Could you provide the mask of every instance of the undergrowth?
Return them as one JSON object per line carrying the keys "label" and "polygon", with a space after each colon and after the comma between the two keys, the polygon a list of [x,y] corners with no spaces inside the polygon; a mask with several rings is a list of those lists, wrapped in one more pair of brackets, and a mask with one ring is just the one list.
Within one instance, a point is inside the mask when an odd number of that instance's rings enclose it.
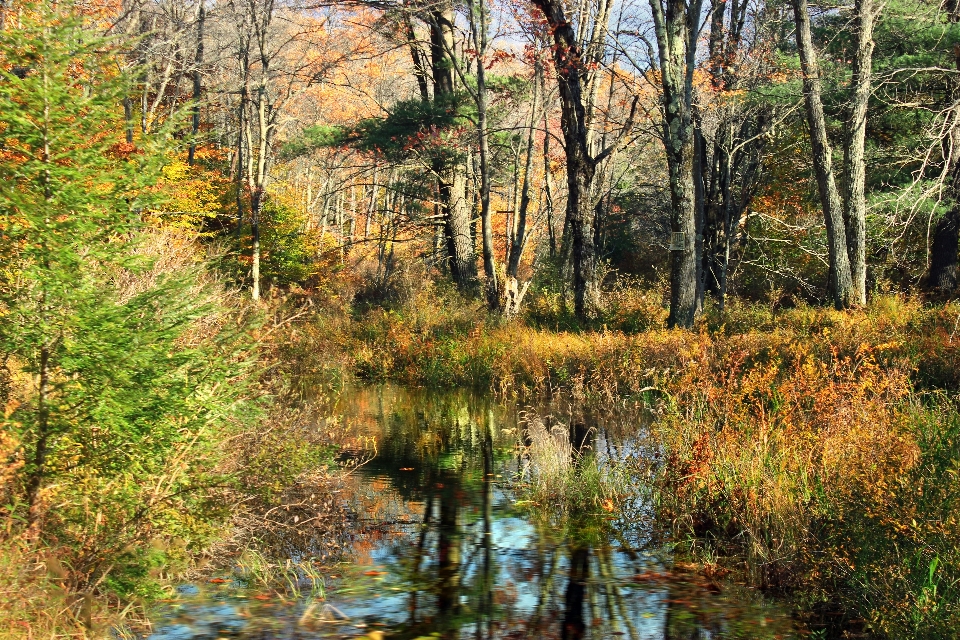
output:
{"label": "undergrowth", "polygon": [[[149,603],[172,594],[172,585],[182,578],[259,555],[266,567],[291,546],[315,549],[317,561],[337,561],[346,520],[341,503],[330,496],[337,479],[330,473],[338,434],[318,427],[319,418],[309,405],[288,401],[289,380],[276,376],[276,343],[285,341],[284,311],[255,307],[206,269],[204,248],[186,233],[147,229],[136,249],[150,264],[148,270],[121,272],[112,281],[117,304],[168,283],[172,273],[186,282],[177,290],[187,308],[174,338],[162,346],[181,360],[157,363],[156,345],[143,346],[122,330],[111,336],[89,330],[82,348],[55,373],[58,386],[48,397],[74,399],[51,410],[59,428],[47,442],[47,457],[37,498],[30,504],[28,490],[37,443],[28,412],[37,406],[36,379],[16,356],[7,355],[0,377],[0,424],[0,637],[99,638],[142,623]],[[138,350],[149,349],[149,358],[140,361]],[[284,585],[290,573],[278,573]]]}
{"label": "undergrowth", "polygon": [[[667,523],[677,543],[733,566],[753,585],[791,594],[809,610],[843,610],[863,628],[886,637],[949,637],[960,624],[960,503],[956,489],[960,451],[956,389],[960,387],[960,304],[933,305],[897,296],[879,296],[863,311],[841,312],[803,305],[775,311],[764,305],[731,302],[723,312],[708,307],[694,331],[665,330],[657,291],[619,290],[617,304],[591,327],[572,328],[556,301],[534,299],[528,318],[507,324],[446,290],[426,287],[392,308],[333,309],[300,326],[290,352],[313,353],[335,375],[427,386],[466,386],[488,389],[504,396],[561,395],[580,405],[600,407],[625,400],[646,404],[656,417],[651,428],[659,453],[642,461],[661,520]],[[530,425],[528,447],[538,465],[527,492],[531,502],[581,504],[584,468],[548,429]],[[607,489],[597,480],[592,502]]]}

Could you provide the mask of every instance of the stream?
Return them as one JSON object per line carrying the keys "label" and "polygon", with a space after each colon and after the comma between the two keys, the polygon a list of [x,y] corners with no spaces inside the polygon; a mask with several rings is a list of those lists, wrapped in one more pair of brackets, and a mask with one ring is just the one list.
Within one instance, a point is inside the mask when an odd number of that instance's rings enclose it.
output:
{"label": "stream", "polygon": [[[645,454],[639,437],[643,419],[626,408],[575,417],[558,405],[522,406],[501,403],[488,396],[464,391],[419,390],[387,385],[347,389],[339,395],[334,408],[367,445],[343,458],[353,465],[343,496],[357,516],[344,562],[316,577],[295,596],[259,592],[237,571],[178,588],[178,596],[155,610],[149,640],[253,638],[580,638],[683,639],[807,637],[785,607],[748,588],[673,560],[667,546],[655,542],[650,511],[641,498],[560,516],[552,504],[538,504],[525,489],[547,463],[524,446],[524,427],[536,423],[547,438],[565,435],[603,470],[626,456]],[[568,451],[558,439],[559,456]]]}

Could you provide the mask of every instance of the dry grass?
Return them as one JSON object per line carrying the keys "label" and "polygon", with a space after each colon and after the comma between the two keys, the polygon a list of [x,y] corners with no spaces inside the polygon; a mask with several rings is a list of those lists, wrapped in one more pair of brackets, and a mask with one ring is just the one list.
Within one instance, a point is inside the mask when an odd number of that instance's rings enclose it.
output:
{"label": "dry grass", "polygon": [[66,572],[56,554],[38,550],[20,542],[7,540],[0,547],[0,637],[7,639],[72,639],[83,640],[116,637],[113,631],[123,627],[126,620],[133,619],[142,612],[130,606],[122,606],[118,602],[95,596],[91,592],[77,593],[65,586]]}
{"label": "dry grass", "polygon": [[[877,297],[865,310],[844,313],[806,306],[774,312],[765,306],[731,303],[723,315],[709,309],[693,332],[666,330],[656,315],[658,295],[621,291],[607,327],[592,331],[548,330],[550,309],[538,308],[535,323],[504,324],[469,308],[451,294],[423,293],[413,306],[324,319],[304,331],[308,343],[322,336],[324,357],[344,374],[420,385],[469,386],[491,389],[508,397],[552,392],[581,405],[600,407],[628,398],[648,403],[657,416],[653,429],[662,455],[649,464],[659,511],[678,539],[741,566],[754,584],[808,594],[807,598],[837,602],[863,616],[873,630],[895,637],[940,637],[957,624],[960,556],[960,501],[955,490],[960,441],[939,426],[958,422],[955,392],[960,386],[960,303],[935,306],[896,296]],[[571,490],[569,469],[576,465],[561,434],[533,420],[528,427],[531,458],[539,463],[539,475],[530,476],[537,501]],[[629,332],[631,316],[640,333]]]}

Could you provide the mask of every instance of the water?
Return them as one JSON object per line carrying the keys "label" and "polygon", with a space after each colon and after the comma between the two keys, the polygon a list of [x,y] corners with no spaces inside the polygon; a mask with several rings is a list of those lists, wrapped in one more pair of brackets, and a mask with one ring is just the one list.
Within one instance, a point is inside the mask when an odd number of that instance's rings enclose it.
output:
{"label": "water", "polygon": [[179,596],[156,615],[151,640],[234,638],[631,638],[636,639],[789,638],[802,636],[785,610],[749,589],[673,562],[663,545],[654,543],[649,511],[640,500],[611,509],[574,510],[558,517],[555,505],[534,503],[518,484],[539,468],[519,447],[523,424],[538,421],[583,443],[604,468],[606,461],[641,454],[636,436],[642,422],[637,415],[620,409],[601,416],[574,416],[556,405],[522,409],[469,393],[406,390],[390,386],[349,390],[339,398],[337,410],[352,424],[366,446],[351,457],[362,464],[351,475],[351,504],[359,519],[347,563],[325,572],[323,592],[296,598],[256,592],[233,574],[199,585],[182,585]]}

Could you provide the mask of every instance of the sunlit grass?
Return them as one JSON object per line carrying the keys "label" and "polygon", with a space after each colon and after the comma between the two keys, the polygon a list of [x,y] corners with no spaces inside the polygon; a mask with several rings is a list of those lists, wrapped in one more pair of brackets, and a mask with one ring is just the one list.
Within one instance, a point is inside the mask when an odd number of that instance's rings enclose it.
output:
{"label": "sunlit grass", "polygon": [[[529,505],[564,513],[579,509],[599,511],[603,503],[630,491],[648,494],[677,541],[686,541],[711,560],[739,564],[752,584],[803,594],[806,601],[828,600],[858,612],[874,630],[896,637],[939,637],[957,625],[960,503],[947,487],[956,486],[960,444],[944,427],[957,421],[955,390],[960,387],[960,304],[930,306],[901,296],[879,296],[863,310],[847,312],[804,306],[774,312],[764,305],[730,301],[723,313],[710,305],[693,332],[664,329],[658,293],[622,290],[608,317],[589,330],[560,330],[571,325],[556,300],[532,300],[527,322],[503,323],[454,300],[422,293],[416,305],[362,314],[335,325],[335,339],[326,340],[329,355],[349,372],[370,379],[390,379],[417,385],[480,387],[514,398],[550,392],[582,406],[602,407],[625,398],[647,403],[655,418],[653,429],[660,454],[615,482],[598,467],[594,456],[573,450],[566,426],[527,425],[525,499]],[[635,478],[647,475],[652,485],[638,487]]]}

